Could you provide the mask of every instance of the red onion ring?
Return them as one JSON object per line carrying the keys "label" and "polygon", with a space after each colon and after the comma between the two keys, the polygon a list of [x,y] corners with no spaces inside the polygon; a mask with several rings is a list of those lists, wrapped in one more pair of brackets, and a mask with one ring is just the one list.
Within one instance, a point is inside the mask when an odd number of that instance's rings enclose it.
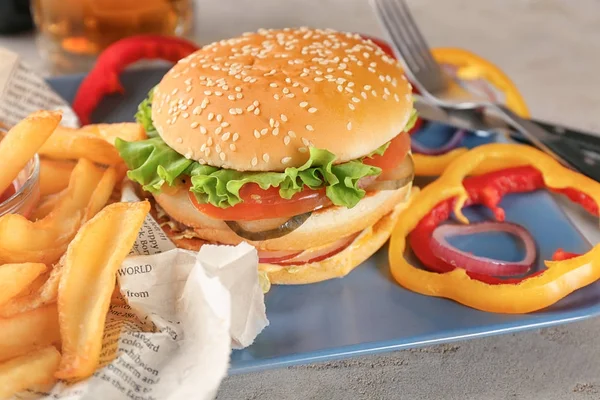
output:
{"label": "red onion ring", "polygon": [[[484,222],[466,225],[448,224],[437,227],[433,232],[430,246],[433,254],[440,259],[454,266],[470,272],[482,274],[489,276],[503,277],[523,274],[529,271],[536,258],[536,249],[534,239],[526,229],[519,225],[507,222]],[[521,261],[513,262],[498,260],[485,257],[476,256],[458,249],[450,244],[446,238],[450,236],[460,236],[492,231],[509,233],[520,238],[525,246],[525,256]]]}
{"label": "red onion ring", "polygon": [[424,146],[413,139],[411,141],[411,148],[412,152],[417,153],[428,155],[438,155],[446,153],[458,147],[464,138],[466,131],[461,129],[455,131],[447,142],[441,146],[436,148],[431,148]]}

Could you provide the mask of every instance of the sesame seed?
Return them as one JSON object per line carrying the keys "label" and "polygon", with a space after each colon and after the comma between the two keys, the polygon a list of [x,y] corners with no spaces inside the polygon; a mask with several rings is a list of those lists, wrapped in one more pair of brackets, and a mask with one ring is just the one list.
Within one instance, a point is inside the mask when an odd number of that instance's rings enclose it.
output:
{"label": "sesame seed", "polygon": [[356,103],[360,102],[360,99],[356,97],[352,97],[352,98],[351,100]]}
{"label": "sesame seed", "polygon": [[254,131],[254,135],[257,139],[261,137],[261,135],[259,131],[255,129]]}
{"label": "sesame seed", "polygon": [[348,122],[346,126],[347,130],[351,130],[352,128],[352,123],[350,122]]}
{"label": "sesame seed", "polygon": [[318,110],[314,107],[310,107],[308,110],[309,113],[314,113]]}
{"label": "sesame seed", "polygon": [[214,119],[214,113],[210,112],[208,116],[208,120],[211,121]]}
{"label": "sesame seed", "polygon": [[200,106],[196,106],[192,112],[195,115],[200,115],[202,111],[202,108]]}
{"label": "sesame seed", "polygon": [[398,94],[394,94],[394,98],[396,102],[400,102],[400,98],[399,98]]}
{"label": "sesame seed", "polygon": [[203,126],[200,126],[200,130],[201,134],[205,135],[207,133],[207,129]]}
{"label": "sesame seed", "polygon": [[233,101],[234,99],[235,101],[235,95],[231,94],[229,96],[228,94],[228,99]]}
{"label": "sesame seed", "polygon": [[269,124],[272,129],[274,126],[275,121],[273,120],[275,119],[271,118],[269,120]]}
{"label": "sesame seed", "polygon": [[185,118],[185,119],[189,117],[189,114],[187,112],[183,112],[185,113],[182,113],[182,117]]}
{"label": "sesame seed", "polygon": [[275,100],[279,100],[280,99],[280,95],[276,94],[274,94],[273,97]]}
{"label": "sesame seed", "polygon": [[253,157],[251,161],[251,165],[254,166],[256,166],[258,162],[257,157]]}
{"label": "sesame seed", "polygon": [[220,159],[223,161],[225,161],[226,157],[226,154],[224,152],[220,152],[219,155]]}
{"label": "sesame seed", "polygon": [[236,108],[235,110],[238,115],[244,114],[243,113],[243,109],[241,108]]}
{"label": "sesame seed", "polygon": [[221,147],[218,143],[215,147],[215,149],[217,152],[221,152]]}
{"label": "sesame seed", "polygon": [[281,114],[280,117],[280,118],[283,122],[287,122],[288,120],[287,116],[285,114]]}
{"label": "sesame seed", "polygon": [[212,137],[209,137],[206,143],[208,144],[206,145],[210,147],[211,145],[212,147],[213,142]]}
{"label": "sesame seed", "polygon": [[237,86],[233,89],[237,92],[241,92],[242,91],[241,87]]}
{"label": "sesame seed", "polygon": [[354,104],[350,103],[349,102],[348,106],[351,110],[355,110],[355,108]]}
{"label": "sesame seed", "polygon": [[236,96],[237,99],[241,99],[243,98],[243,94],[241,93],[237,93]]}
{"label": "sesame seed", "polygon": [[231,134],[230,132],[225,132],[222,136],[221,140],[226,141],[230,138]]}
{"label": "sesame seed", "polygon": [[309,146],[310,144],[309,140],[305,138],[300,139],[302,140],[302,142],[305,146]]}
{"label": "sesame seed", "polygon": [[289,145],[289,144],[291,140],[289,136],[285,136],[284,139],[284,143],[285,145]]}
{"label": "sesame seed", "polygon": [[193,129],[198,127],[199,125],[199,123],[197,122],[192,122],[190,125],[191,128]]}
{"label": "sesame seed", "polygon": [[294,131],[290,130],[289,132],[288,130],[288,136],[292,138],[296,138],[296,135]]}
{"label": "sesame seed", "polygon": [[236,111],[235,108],[231,108],[230,107],[229,112],[231,115],[236,115]]}
{"label": "sesame seed", "polygon": [[260,109],[258,108],[257,107],[254,111],[254,115],[259,115],[260,113]]}
{"label": "sesame seed", "polygon": [[237,132],[233,134],[233,140],[234,142],[238,140],[239,139],[239,135]]}
{"label": "sesame seed", "polygon": [[222,126],[221,128],[220,126],[215,129],[215,134],[219,135],[222,131]]}
{"label": "sesame seed", "polygon": [[272,132],[273,136],[277,136],[279,133],[279,128],[274,128]]}
{"label": "sesame seed", "polygon": [[306,129],[309,131],[314,131],[314,129],[312,125],[306,125]]}
{"label": "sesame seed", "polygon": [[206,148],[206,144],[204,142],[200,148],[200,151],[204,152]]}
{"label": "sesame seed", "polygon": [[347,70],[344,70],[344,73],[347,75],[351,76],[353,75],[351,71]]}
{"label": "sesame seed", "polygon": [[187,102],[187,105],[190,106],[193,104],[194,100],[194,98],[190,98]]}
{"label": "sesame seed", "polygon": [[310,89],[308,87],[304,87],[303,90],[304,93],[308,93]]}
{"label": "sesame seed", "polygon": [[298,148],[298,151],[302,153],[306,153],[307,152],[307,148],[305,147],[302,147]]}
{"label": "sesame seed", "polygon": [[361,92],[361,96],[365,99],[367,99],[367,93],[363,92]]}
{"label": "sesame seed", "polygon": [[222,122],[220,126],[223,127],[228,127],[230,124],[227,122]]}
{"label": "sesame seed", "polygon": [[264,153],[262,157],[263,161],[265,162],[269,162],[270,157],[269,154],[265,153]]}
{"label": "sesame seed", "polygon": [[286,157],[282,158],[281,162],[282,164],[286,164],[290,162],[291,161],[291,157]]}
{"label": "sesame seed", "polygon": [[346,91],[350,93],[353,93],[353,91],[350,87],[346,87],[345,90]]}
{"label": "sesame seed", "polygon": [[272,82],[269,86],[275,88],[279,87],[278,86],[277,83]]}
{"label": "sesame seed", "polygon": [[260,134],[264,136],[265,135],[268,133],[268,128],[263,128],[260,132]]}
{"label": "sesame seed", "polygon": [[371,94],[376,97],[377,95],[377,93],[374,89],[373,91],[372,89]]}
{"label": "sesame seed", "polygon": [[222,92],[218,91],[216,91],[213,93],[217,96],[222,96]]}
{"label": "sesame seed", "polygon": [[304,101],[300,103],[299,106],[303,108],[306,108],[304,107],[308,106],[308,102]]}
{"label": "sesame seed", "polygon": [[177,144],[178,143],[182,143],[183,141],[184,140],[180,137],[176,139]]}

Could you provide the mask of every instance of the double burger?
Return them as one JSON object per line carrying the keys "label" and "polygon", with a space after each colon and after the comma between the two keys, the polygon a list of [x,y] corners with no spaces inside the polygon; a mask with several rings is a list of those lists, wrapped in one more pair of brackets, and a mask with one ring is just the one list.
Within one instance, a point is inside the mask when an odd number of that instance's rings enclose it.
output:
{"label": "double burger", "polygon": [[371,41],[354,34],[318,29],[300,29],[262,30],[208,45],[178,62],[164,77],[139,107],[136,118],[144,125],[148,139],[136,142],[117,141],[117,148],[129,168],[128,177],[154,198],[157,217],[167,233],[179,247],[196,250],[204,243],[235,244],[245,241],[257,248],[260,268],[276,284],[310,283],[345,275],[373,254],[385,243],[410,193],[413,171],[408,131],[415,121],[411,89],[398,63]]}

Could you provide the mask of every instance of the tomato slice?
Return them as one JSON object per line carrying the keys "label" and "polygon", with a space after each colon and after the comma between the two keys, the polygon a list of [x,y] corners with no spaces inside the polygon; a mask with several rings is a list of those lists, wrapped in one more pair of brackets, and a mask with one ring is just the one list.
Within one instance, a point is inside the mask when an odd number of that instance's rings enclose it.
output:
{"label": "tomato slice", "polygon": [[296,194],[290,199],[284,199],[279,196],[279,188],[272,187],[265,190],[261,189],[257,184],[251,183],[243,186],[240,190],[240,196],[243,202],[227,208],[220,208],[210,204],[200,204],[193,193],[189,191],[189,197],[192,203],[199,211],[208,216],[219,219],[232,221],[239,220],[254,220],[291,217],[331,205],[331,202],[326,196],[324,188],[316,190],[307,188]]}
{"label": "tomato slice", "polygon": [[362,163],[369,165],[378,167],[385,171],[392,169],[399,165],[404,159],[410,148],[410,135],[402,133],[392,139],[389,146],[383,155],[374,155],[373,157],[364,159]]}

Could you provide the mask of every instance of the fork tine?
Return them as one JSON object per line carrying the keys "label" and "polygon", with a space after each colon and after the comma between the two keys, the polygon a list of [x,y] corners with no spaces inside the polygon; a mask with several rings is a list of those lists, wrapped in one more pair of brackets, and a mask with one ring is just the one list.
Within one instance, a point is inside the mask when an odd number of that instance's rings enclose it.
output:
{"label": "fork tine", "polygon": [[421,34],[404,0],[372,0],[376,10],[385,27],[398,50],[400,56],[405,64],[407,71],[405,72],[410,75],[428,91],[436,91],[445,87],[446,83],[442,70],[434,59],[425,40]]}
{"label": "fork tine", "polygon": [[430,47],[418,28],[410,10],[404,0],[390,1],[397,6],[399,12],[403,17],[405,24],[403,24],[409,32],[410,36],[413,38],[413,42],[418,45],[419,53],[425,63],[431,68],[438,68],[439,66],[431,54]]}
{"label": "fork tine", "polygon": [[384,24],[388,33],[391,37],[399,52],[402,59],[406,65],[408,70],[415,73],[421,69],[419,62],[414,56],[412,51],[409,46],[402,33],[398,28],[398,25],[386,8],[386,0],[373,0],[373,2],[381,20]]}

